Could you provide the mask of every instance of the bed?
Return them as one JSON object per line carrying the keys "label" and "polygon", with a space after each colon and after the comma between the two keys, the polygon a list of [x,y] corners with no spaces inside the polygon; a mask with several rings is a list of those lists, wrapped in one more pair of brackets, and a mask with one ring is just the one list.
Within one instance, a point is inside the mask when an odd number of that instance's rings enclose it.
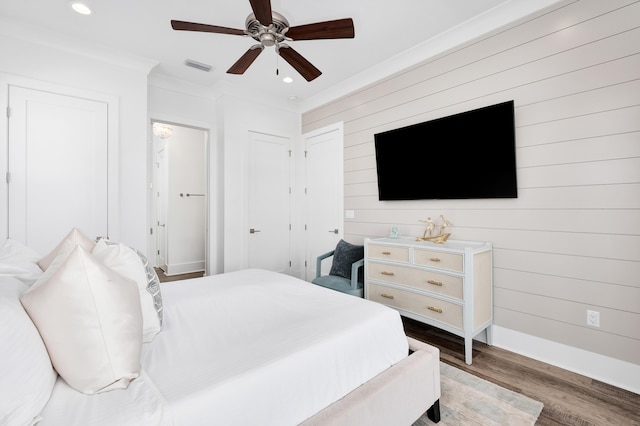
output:
{"label": "bed", "polygon": [[[426,411],[434,421],[440,420],[438,400],[440,396],[439,355],[438,349],[406,337],[398,312],[376,303],[323,288],[293,277],[259,269],[250,269],[218,275],[161,284],[162,312],[161,330],[141,346],[139,353],[139,372],[121,388],[88,394],[75,390],[61,375],[55,375],[51,391],[34,421],[39,425],[299,425],[410,425]],[[26,306],[24,295],[29,286],[15,276],[0,277],[1,298],[20,297]],[[0,417],[10,418],[11,412],[0,404]],[[11,391],[3,382],[2,396]]]}

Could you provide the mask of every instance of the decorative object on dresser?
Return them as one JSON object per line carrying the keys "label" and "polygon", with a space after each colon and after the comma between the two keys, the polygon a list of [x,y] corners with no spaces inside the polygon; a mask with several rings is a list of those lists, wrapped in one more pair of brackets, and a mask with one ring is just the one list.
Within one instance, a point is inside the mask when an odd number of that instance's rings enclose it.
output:
{"label": "decorative object on dresser", "polygon": [[393,307],[405,316],[442,329],[465,338],[465,363],[472,364],[472,339],[486,329],[487,344],[491,345],[491,327],[493,319],[492,244],[485,242],[474,242],[451,240],[439,245],[429,241],[417,241],[412,237],[365,239],[365,298]]}
{"label": "decorative object on dresser", "polygon": [[[445,215],[440,215],[441,222],[437,226],[429,216],[426,221],[420,219],[420,222],[427,223],[427,226],[422,236],[415,239],[418,241],[429,241],[440,244],[445,243],[451,234],[444,231],[447,227],[453,225],[443,216]],[[438,234],[433,236],[433,231],[438,227]]]}

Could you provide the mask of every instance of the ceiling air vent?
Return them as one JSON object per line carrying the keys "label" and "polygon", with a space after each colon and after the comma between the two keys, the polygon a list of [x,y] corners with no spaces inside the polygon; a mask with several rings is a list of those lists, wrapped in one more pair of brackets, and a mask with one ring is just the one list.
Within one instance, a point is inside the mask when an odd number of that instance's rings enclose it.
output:
{"label": "ceiling air vent", "polygon": [[185,60],[185,65],[203,71],[208,72],[212,70],[212,66],[204,63],[198,62],[190,59],[186,59],[188,60]]}

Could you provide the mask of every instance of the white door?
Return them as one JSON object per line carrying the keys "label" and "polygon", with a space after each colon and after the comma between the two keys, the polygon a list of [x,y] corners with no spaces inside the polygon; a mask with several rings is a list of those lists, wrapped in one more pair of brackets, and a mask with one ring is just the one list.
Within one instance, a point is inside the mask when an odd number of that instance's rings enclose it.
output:
{"label": "white door", "polygon": [[260,268],[285,273],[290,272],[290,140],[287,138],[250,132],[248,151],[248,223],[248,267],[253,268]]}
{"label": "white door", "polygon": [[8,157],[10,180],[8,195],[8,236],[22,242],[44,255],[50,251],[74,226],[90,237],[108,236],[107,221],[107,156],[108,152],[107,137],[107,103],[19,87],[9,86],[10,117],[9,122]]}
{"label": "white door", "polygon": [[[343,133],[341,125],[336,125],[303,136],[305,141],[306,153],[306,220],[307,227],[306,252],[306,280],[312,280],[316,275],[316,259],[318,255],[333,250],[343,234],[342,210],[343,206]],[[322,262],[323,273],[328,274],[331,264],[331,258]]]}

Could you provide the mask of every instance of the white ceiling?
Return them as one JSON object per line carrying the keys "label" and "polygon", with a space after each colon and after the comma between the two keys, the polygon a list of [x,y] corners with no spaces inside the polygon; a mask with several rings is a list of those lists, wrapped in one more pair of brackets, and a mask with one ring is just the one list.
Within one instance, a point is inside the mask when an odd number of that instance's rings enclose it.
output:
{"label": "white ceiling", "polygon": [[[244,75],[230,75],[225,72],[255,41],[250,38],[241,36],[172,30],[169,21],[173,19],[243,29],[245,20],[252,11],[248,0],[85,0],[94,12],[87,17],[73,12],[66,0],[0,0],[0,16],[13,24],[13,31],[35,34],[49,43],[57,39],[66,44],[73,43],[94,49],[149,59],[158,63],[151,72],[152,76],[167,76],[209,87],[225,84],[284,101],[294,95],[297,103],[308,101],[349,82],[362,84],[376,74],[374,70],[408,65],[401,53],[413,48],[412,60],[417,62],[421,55],[438,53],[433,48],[424,50],[426,44],[441,40],[439,49],[448,47],[441,41],[449,39],[449,43],[462,41],[553,3],[558,0],[272,0],[272,9],[284,15],[292,26],[350,17],[354,19],[355,39],[300,41],[288,43],[324,73],[316,80],[307,82],[271,48],[266,48]],[[212,65],[215,69],[208,73],[186,67],[184,62],[187,58]],[[281,78],[288,75],[294,78],[294,83],[284,84]],[[423,54],[416,48],[423,45]]]}

